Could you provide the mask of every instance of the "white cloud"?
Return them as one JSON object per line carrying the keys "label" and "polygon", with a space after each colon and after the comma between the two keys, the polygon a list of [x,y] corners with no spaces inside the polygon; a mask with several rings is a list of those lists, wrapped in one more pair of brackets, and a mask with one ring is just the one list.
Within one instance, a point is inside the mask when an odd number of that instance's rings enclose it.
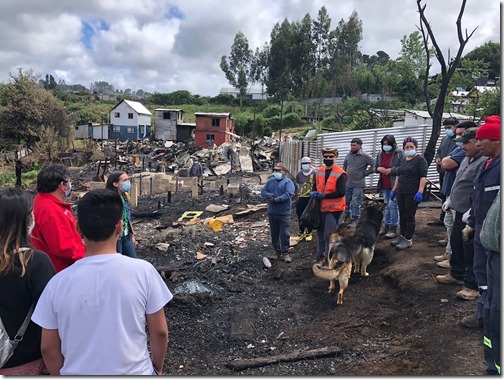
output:
{"label": "white cloud", "polygon": [[[0,81],[7,81],[9,72],[14,73],[18,67],[29,68],[42,75],[51,73],[68,83],[88,85],[93,81],[104,80],[121,89],[127,88],[163,92],[185,89],[194,94],[216,96],[221,87],[229,86],[219,66],[221,55],[228,55],[236,33],[241,30],[248,39],[251,48],[262,47],[269,39],[274,23],[280,23],[286,18],[290,21],[299,21],[308,12],[314,20],[321,6],[326,6],[334,29],[341,18],[347,20],[353,10],[357,11],[363,23],[363,39],[359,45],[363,54],[373,54],[382,49],[395,59],[400,48],[400,38],[416,30],[419,23],[416,1],[380,0],[350,0],[336,2],[329,0],[279,0],[272,2],[261,0],[238,1],[234,0],[101,0],[75,1],[41,0],[1,0],[0,5],[0,27],[2,34],[0,41]],[[489,40],[500,41],[500,4],[492,0],[468,1],[462,21],[463,30],[477,30],[465,48],[466,53]],[[455,24],[460,4],[460,0],[423,0],[427,4],[426,13],[445,57],[456,52],[458,43]],[[92,27],[94,33],[90,41],[92,48],[87,49],[82,40],[82,28],[84,22]]]}

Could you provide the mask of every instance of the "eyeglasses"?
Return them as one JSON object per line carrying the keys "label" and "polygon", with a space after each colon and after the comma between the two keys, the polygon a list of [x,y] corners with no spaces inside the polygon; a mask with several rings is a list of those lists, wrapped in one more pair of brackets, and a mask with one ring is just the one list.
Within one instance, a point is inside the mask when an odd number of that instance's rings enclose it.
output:
{"label": "eyeglasses", "polygon": [[330,155],[330,156],[328,155],[324,155],[323,158],[331,159],[335,157],[334,155]]}

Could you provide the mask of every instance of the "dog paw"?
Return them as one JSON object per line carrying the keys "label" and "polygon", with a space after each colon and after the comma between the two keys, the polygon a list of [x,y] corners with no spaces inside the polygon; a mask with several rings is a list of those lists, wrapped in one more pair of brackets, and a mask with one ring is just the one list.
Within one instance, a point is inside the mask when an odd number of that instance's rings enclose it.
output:
{"label": "dog paw", "polygon": [[335,288],[329,288],[328,291],[329,294],[333,294],[335,292]]}

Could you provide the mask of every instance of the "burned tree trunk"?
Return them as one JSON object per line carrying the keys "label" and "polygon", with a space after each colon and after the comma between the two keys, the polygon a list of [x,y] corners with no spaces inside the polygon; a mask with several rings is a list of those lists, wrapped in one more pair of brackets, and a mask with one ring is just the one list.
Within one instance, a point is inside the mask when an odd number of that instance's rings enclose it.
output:
{"label": "burned tree trunk", "polygon": [[[417,5],[420,16],[420,25],[419,29],[422,34],[425,49],[427,56],[427,62],[423,88],[428,112],[432,119],[432,132],[424,152],[424,156],[429,165],[435,155],[435,146],[440,134],[441,124],[443,115],[444,105],[450,81],[455,71],[459,65],[462,54],[466,44],[476,30],[476,28],[469,34],[465,30],[465,37],[463,36],[461,22],[467,0],[463,0],[456,23],[459,43],[459,47],[455,58],[451,59],[448,56],[448,64],[446,63],[442,52],[437,42],[433,31],[425,15],[425,11],[426,5],[422,5],[422,0],[417,0]],[[429,73],[431,65],[430,61],[430,57],[429,38],[434,48],[434,54],[440,65],[441,84],[439,93],[433,110],[429,100],[428,89]]]}

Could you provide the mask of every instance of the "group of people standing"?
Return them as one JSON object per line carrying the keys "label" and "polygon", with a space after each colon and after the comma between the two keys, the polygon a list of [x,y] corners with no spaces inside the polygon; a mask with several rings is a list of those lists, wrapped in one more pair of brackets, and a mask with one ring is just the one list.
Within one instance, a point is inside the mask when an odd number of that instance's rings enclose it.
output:
{"label": "group of people standing", "polygon": [[[164,308],[173,296],[151,263],[136,258],[136,242],[131,221],[131,208],[128,194],[131,184],[126,172],[114,172],[109,176],[105,189],[88,191],[78,202],[77,218],[73,215],[72,206],[63,200],[71,194],[72,183],[68,169],[63,165],[47,165],[37,175],[37,195],[33,201],[29,193],[19,188],[5,188],[0,191],[0,316],[5,331],[11,340],[22,338],[11,357],[0,364],[0,375],[39,375],[44,373],[54,375],[148,375],[162,373],[168,338],[168,331]],[[20,326],[31,319],[23,335]],[[147,343],[148,336],[150,341],[150,354]],[[149,327],[147,336],[145,324]]]}
{"label": "group of people standing", "polygon": [[[440,267],[450,268],[450,273],[436,276],[436,281],[442,284],[458,284],[464,287],[455,295],[464,300],[478,300],[474,314],[464,317],[461,321],[462,325],[473,328],[484,327],[484,355],[487,366],[485,374],[500,374],[500,305],[501,287],[500,244],[500,116],[488,116],[480,128],[473,122],[458,123],[456,118],[450,117],[443,122],[445,133],[436,155],[436,162],[441,176],[442,215],[428,225],[445,225],[448,237],[445,241],[440,241],[446,248],[445,253],[434,257]],[[311,197],[320,200],[320,223],[317,229],[317,262],[323,265],[327,259],[330,232],[337,230],[345,214],[345,221],[350,224],[358,220],[366,176],[373,172],[379,173],[378,190],[382,195],[385,206],[384,226],[378,235],[391,240],[391,244],[397,250],[404,250],[413,246],[412,239],[416,225],[416,214],[418,206],[422,201],[427,179],[428,162],[417,150],[419,144],[415,138],[405,137],[399,150],[394,135],[386,134],[381,140],[381,149],[374,159],[362,151],[362,140],[353,138],[342,168],[335,163],[339,153],[336,148],[323,148],[321,152],[324,165],[316,169],[312,166],[310,157],[302,157],[301,170],[294,180],[300,189],[295,211],[299,220]],[[273,177],[269,179],[260,193],[270,204],[268,208],[272,243],[278,257],[284,256],[286,262],[293,261],[289,254],[290,218],[291,202],[296,186],[288,177],[285,166],[276,163]],[[300,224],[298,240],[312,240],[312,231]]]}
{"label": "group of people standing", "polygon": [[[321,150],[324,165],[318,168],[313,168],[310,157],[302,157],[301,162],[301,169],[297,174],[294,181],[289,179],[287,169],[280,163],[275,164],[273,177],[268,180],[262,189],[261,194],[269,203],[268,210],[272,243],[275,253],[274,258],[283,258],[287,262],[291,262],[293,258],[289,255],[290,223],[292,196],[298,187],[299,191],[296,207],[296,213],[299,221],[311,197],[320,200],[320,221],[317,230],[317,261],[323,264],[327,257],[330,233],[337,230],[340,224],[344,221],[348,224],[356,223],[359,218],[365,184],[365,177],[373,173],[379,173],[378,190],[383,196],[385,207],[384,226],[379,235],[389,239],[397,238],[390,243],[399,251],[412,247],[412,238],[415,228],[415,215],[419,203],[423,201],[423,192],[425,188],[428,164],[424,157],[416,151],[418,144],[414,138],[408,136],[403,142],[402,150],[398,149],[394,136],[387,134],[381,140],[381,150],[374,159],[362,150],[362,140],[358,138],[351,139],[350,150],[343,161],[343,168],[336,164],[339,153],[338,149],[328,147]],[[312,240],[312,230],[300,223],[297,240]],[[400,233],[396,230],[400,222]]]}

